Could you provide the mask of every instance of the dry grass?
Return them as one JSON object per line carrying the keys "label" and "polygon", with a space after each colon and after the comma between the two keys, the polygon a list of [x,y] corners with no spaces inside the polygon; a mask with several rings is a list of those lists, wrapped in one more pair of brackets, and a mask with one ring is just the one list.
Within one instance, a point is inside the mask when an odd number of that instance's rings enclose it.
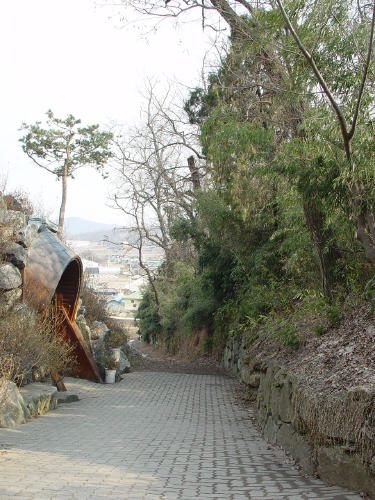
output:
{"label": "dry grass", "polygon": [[34,310],[26,307],[3,313],[0,317],[0,378],[13,381],[20,385],[27,373],[33,379],[41,380],[49,376],[51,370],[57,371],[62,375],[69,373],[75,365],[75,360],[72,354],[73,348],[60,337],[56,335],[60,319],[54,312],[52,308],[45,314],[37,314]]}

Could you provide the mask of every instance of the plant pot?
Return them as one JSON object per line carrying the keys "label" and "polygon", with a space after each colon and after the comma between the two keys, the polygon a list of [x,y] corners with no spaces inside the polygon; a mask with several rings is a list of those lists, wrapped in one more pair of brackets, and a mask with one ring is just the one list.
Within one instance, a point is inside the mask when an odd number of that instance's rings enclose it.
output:
{"label": "plant pot", "polygon": [[105,381],[107,384],[111,384],[115,383],[116,371],[116,369],[109,369],[105,368]]}
{"label": "plant pot", "polygon": [[119,348],[111,348],[110,350],[114,359],[118,362],[120,361],[120,357],[121,349]]}

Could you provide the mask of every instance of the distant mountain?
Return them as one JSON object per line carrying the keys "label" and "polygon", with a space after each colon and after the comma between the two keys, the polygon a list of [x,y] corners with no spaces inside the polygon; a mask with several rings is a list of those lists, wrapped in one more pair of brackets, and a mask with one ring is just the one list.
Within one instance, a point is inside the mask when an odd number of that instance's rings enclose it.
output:
{"label": "distant mountain", "polygon": [[71,239],[86,240],[95,241],[103,238],[103,235],[107,235],[109,237],[114,234],[113,230],[121,226],[118,224],[109,224],[96,222],[83,219],[79,217],[67,217],[65,220],[64,231],[67,239]]}

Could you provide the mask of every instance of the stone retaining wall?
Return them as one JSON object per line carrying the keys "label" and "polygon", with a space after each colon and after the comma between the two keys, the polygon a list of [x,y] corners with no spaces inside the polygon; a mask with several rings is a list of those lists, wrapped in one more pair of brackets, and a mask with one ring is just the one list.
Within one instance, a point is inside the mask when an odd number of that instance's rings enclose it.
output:
{"label": "stone retaining wall", "polygon": [[332,396],[312,393],[304,385],[303,379],[289,372],[283,367],[270,360],[266,360],[258,371],[250,371],[244,362],[245,348],[241,338],[233,337],[227,343],[224,355],[224,364],[232,370],[241,380],[245,387],[247,398],[254,402],[256,416],[265,438],[289,452],[295,461],[310,475],[319,475],[326,483],[342,486],[357,492],[365,492],[375,498],[375,394],[365,388],[359,387],[338,396]]}

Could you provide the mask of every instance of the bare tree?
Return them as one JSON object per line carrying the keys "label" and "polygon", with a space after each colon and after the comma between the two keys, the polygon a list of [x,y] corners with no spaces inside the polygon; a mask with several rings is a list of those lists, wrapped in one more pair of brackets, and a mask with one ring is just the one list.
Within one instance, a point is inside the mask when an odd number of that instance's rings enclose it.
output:
{"label": "bare tree", "polygon": [[154,292],[158,309],[160,304],[154,275],[145,262],[143,255],[145,245],[154,245],[160,248],[165,256],[164,268],[166,275],[172,276],[177,242],[173,241],[170,235],[170,228],[175,219],[183,215],[190,218],[194,216],[191,205],[195,192],[200,189],[204,180],[202,174],[201,164],[203,160],[195,129],[183,117],[182,113],[173,102],[175,95],[170,87],[162,90],[164,95],[159,97],[160,84],[149,80],[143,95],[144,101],[139,124],[126,128],[119,125],[112,125],[114,135],[115,151],[112,165],[117,174],[114,188],[111,197],[112,206],[123,212],[129,222],[127,229],[133,233],[133,247],[137,248],[140,267],[143,269]]}

